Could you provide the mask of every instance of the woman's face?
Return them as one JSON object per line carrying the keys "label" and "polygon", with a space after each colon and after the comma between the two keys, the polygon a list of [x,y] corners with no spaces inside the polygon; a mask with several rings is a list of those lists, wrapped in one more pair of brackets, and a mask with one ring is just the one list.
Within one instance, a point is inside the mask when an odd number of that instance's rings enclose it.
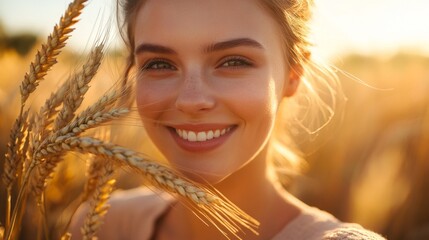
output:
{"label": "woman's face", "polygon": [[179,169],[196,173],[212,183],[216,183],[237,171],[251,161],[264,161],[265,156],[260,154],[265,147],[275,120],[278,105],[290,85],[289,74],[283,53],[280,32],[275,22],[256,0],[148,0],[137,12],[135,27],[135,57],[137,69],[137,100],[138,110],[149,136],[171,164]]}

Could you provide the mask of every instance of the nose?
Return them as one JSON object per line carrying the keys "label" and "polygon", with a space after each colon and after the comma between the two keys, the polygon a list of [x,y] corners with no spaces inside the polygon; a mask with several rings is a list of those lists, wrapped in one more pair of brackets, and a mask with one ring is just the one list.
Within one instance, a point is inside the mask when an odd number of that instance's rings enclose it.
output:
{"label": "nose", "polygon": [[204,80],[201,74],[194,74],[183,79],[182,85],[178,91],[177,99],[175,103],[177,109],[185,113],[191,114],[195,114],[207,111],[215,107],[215,100],[211,94],[209,88],[207,84]]}

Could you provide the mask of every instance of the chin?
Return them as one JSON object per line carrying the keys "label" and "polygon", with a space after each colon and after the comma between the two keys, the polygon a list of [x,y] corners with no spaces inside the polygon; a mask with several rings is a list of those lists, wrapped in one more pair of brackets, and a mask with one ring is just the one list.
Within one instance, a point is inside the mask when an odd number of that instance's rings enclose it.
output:
{"label": "chin", "polygon": [[219,183],[220,183],[228,177],[228,175],[217,174],[213,173],[201,173],[185,171],[180,171],[182,175],[183,175],[187,178],[195,182],[200,184],[213,186]]}

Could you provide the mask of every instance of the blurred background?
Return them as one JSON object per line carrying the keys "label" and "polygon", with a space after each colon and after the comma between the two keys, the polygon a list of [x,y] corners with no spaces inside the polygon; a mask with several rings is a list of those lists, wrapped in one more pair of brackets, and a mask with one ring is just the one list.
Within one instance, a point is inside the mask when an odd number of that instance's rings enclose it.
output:
{"label": "blurred background", "polygon": [[[380,233],[389,239],[429,239],[429,29],[428,0],[315,0],[317,6],[313,22],[315,56],[341,69],[338,73],[348,100],[343,116],[320,146],[306,155],[309,167],[303,175],[297,178],[290,190],[307,203],[328,211],[344,221],[358,222],[365,227]],[[0,157],[4,155],[10,129],[19,109],[19,85],[38,48],[63,13],[69,2],[65,0],[0,0]],[[61,55],[60,60],[30,100],[30,107],[38,108],[53,89],[83,62],[85,54],[99,38],[108,43],[108,53],[85,101],[87,105],[120,78],[124,55],[122,43],[116,29],[114,1],[91,0],[85,9],[67,48]],[[46,197],[49,202],[51,236],[66,220],[65,213],[82,188],[84,177],[81,173],[86,164],[82,156],[71,155],[58,169],[48,189]],[[117,187],[122,188],[134,187],[142,183],[140,178],[130,178],[128,173],[119,173]],[[33,239],[34,225],[29,219],[23,225],[24,230],[21,239]],[[150,155],[157,152],[143,139],[132,147],[144,149]],[[127,123],[119,124],[141,129],[136,119],[132,119]],[[4,199],[0,199],[0,218],[2,222],[4,211]],[[27,212],[38,211],[32,206],[28,206]],[[1,157],[0,170],[3,166]]]}

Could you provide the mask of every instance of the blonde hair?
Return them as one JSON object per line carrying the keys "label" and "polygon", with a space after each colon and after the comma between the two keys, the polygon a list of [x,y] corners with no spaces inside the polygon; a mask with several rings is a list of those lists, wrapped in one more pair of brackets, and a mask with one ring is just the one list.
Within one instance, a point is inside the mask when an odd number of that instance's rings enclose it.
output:
{"label": "blonde hair", "polygon": [[[344,100],[337,76],[330,68],[314,61],[311,56],[310,26],[309,22],[312,16],[313,0],[258,0],[262,8],[266,9],[277,23],[279,27],[283,44],[283,50],[289,69],[299,76],[301,81],[301,86],[295,96],[280,104],[278,115],[270,143],[269,160],[275,171],[274,177],[284,185],[288,183],[290,176],[300,172],[304,162],[301,154],[296,145],[308,143],[310,139],[328,125],[334,117],[338,103],[338,99]],[[145,0],[118,0],[118,15],[118,19],[122,19],[120,26],[122,36],[129,50],[124,79],[127,79],[130,71],[134,65],[134,34],[133,29],[137,10],[144,4]],[[119,9],[123,9],[121,15]]]}

